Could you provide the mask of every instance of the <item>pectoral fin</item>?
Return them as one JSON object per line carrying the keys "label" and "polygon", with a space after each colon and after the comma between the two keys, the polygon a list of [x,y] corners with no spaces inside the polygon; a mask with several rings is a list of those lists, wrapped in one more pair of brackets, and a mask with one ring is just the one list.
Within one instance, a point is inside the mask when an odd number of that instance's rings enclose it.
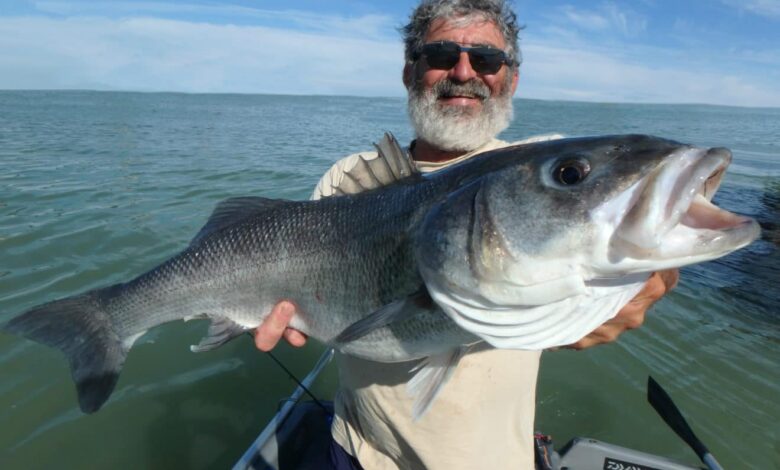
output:
{"label": "pectoral fin", "polygon": [[467,345],[456,349],[432,356],[426,358],[412,370],[415,374],[407,385],[407,393],[415,399],[412,410],[413,420],[417,421],[425,414],[450,378],[461,358],[469,350]]}
{"label": "pectoral fin", "polygon": [[345,328],[332,342],[335,343],[346,343],[354,341],[376,330],[384,327],[396,322],[404,320],[423,311],[431,310],[435,306],[424,286],[420,290],[405,298],[392,302]]}
{"label": "pectoral fin", "polygon": [[201,352],[213,350],[240,335],[244,333],[249,329],[244,326],[240,325],[225,317],[211,317],[211,322],[207,334],[198,345],[189,346],[192,352]]}

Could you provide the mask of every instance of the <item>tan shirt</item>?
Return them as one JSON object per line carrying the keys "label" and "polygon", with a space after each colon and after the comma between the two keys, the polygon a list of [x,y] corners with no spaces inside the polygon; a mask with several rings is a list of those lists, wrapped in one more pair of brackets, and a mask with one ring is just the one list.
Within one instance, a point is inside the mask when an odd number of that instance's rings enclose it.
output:
{"label": "tan shirt", "polygon": [[[487,347],[478,347],[463,357],[454,373],[426,414],[417,422],[411,421],[413,398],[408,395],[406,388],[414,362],[388,364],[368,361],[337,353],[340,385],[335,398],[336,415],[332,428],[333,438],[367,469],[518,469],[534,469],[533,440],[536,384],[540,352],[491,349]],[[322,178],[315,189],[312,199],[331,195],[344,173],[355,165],[360,155],[367,159],[376,158],[376,152],[367,152],[348,156],[336,163]],[[464,160],[482,152],[511,145],[562,137],[553,134],[512,143],[495,139],[475,151],[445,163],[415,162],[420,171],[429,172]]]}

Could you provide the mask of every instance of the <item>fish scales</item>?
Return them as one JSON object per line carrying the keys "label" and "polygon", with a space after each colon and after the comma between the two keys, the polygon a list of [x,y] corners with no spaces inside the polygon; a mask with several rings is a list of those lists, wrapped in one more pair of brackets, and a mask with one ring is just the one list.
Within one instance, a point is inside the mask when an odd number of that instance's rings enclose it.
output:
{"label": "fish scales", "polygon": [[[120,337],[131,337],[162,323],[200,314],[227,317],[248,328],[257,326],[274,303],[283,298],[293,298],[303,313],[295,325],[302,331],[327,341],[360,318],[394,300],[410,295],[423,285],[416,266],[412,244],[413,229],[428,206],[451,187],[438,181],[432,182],[421,179],[416,185],[400,185],[387,191],[328,199],[318,202],[304,201],[281,204],[245,221],[211,234],[155,269],[127,283],[116,286],[101,296]],[[453,323],[439,312],[416,318],[377,331],[347,347],[351,353],[370,359],[393,360],[416,358],[396,349],[405,341],[429,341],[438,334],[458,330]]]}
{"label": "fish scales", "polygon": [[[261,323],[276,302],[289,298],[300,307],[289,325],[350,355],[386,362],[426,358],[410,387],[417,397],[413,411],[417,417],[428,408],[466,348],[482,340],[494,348],[541,349],[573,343],[611,317],[638,292],[651,272],[715,258],[748,244],[760,234],[756,221],[721,210],[709,202],[732,156],[726,149],[701,149],[650,136],[632,135],[569,139],[497,149],[426,176],[414,173],[410,162],[404,163],[401,180],[365,192],[313,201],[286,201],[251,197],[230,199],[219,204],[204,227],[184,251],[131,281],[40,305],[11,320],[2,329],[62,350],[68,359],[82,411],[95,412],[109,397],[130,348],[143,332],[168,321],[203,316],[212,319],[208,334],[194,350],[211,350]],[[406,155],[395,142],[392,155]]]}

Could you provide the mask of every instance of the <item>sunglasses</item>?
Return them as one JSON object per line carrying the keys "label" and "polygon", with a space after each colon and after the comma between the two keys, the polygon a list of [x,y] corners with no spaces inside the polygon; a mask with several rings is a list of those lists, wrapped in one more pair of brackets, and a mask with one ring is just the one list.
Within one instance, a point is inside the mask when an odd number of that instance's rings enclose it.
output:
{"label": "sunglasses", "polygon": [[423,45],[421,51],[413,57],[415,61],[421,56],[425,56],[427,64],[432,68],[446,70],[453,68],[459,62],[461,52],[468,53],[470,63],[475,72],[482,74],[496,74],[504,63],[511,67],[512,61],[503,50],[494,47],[484,46],[468,47],[449,41],[440,41]]}

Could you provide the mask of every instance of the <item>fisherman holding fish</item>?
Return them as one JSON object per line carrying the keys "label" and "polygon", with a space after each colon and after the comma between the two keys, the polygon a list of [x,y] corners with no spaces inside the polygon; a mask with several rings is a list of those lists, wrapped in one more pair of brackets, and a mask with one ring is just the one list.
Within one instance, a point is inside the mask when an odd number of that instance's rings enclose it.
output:
{"label": "fisherman holding fish", "polygon": [[[339,353],[338,359],[340,386],[335,399],[336,414],[332,428],[333,441],[329,464],[336,468],[445,468],[534,468],[532,437],[534,429],[535,389],[541,352],[476,347],[464,355],[434,405],[419,421],[413,421],[413,401],[405,388],[411,377],[409,363],[378,363]],[[409,24],[403,28],[406,59],[402,78],[408,92],[408,112],[417,137],[407,148],[418,170],[426,174],[487,151],[516,144],[560,137],[550,136],[509,143],[495,137],[508,126],[512,117],[512,99],[519,77],[518,23],[509,6],[503,0],[435,0],[422,2],[412,13]],[[577,350],[613,341],[623,332],[641,326],[646,310],[677,283],[677,269],[653,274],[637,296],[610,320],[569,347]],[[267,352],[283,337],[294,346],[303,346],[307,336],[288,326],[295,312],[295,304],[282,300],[255,333],[256,347]],[[376,152],[364,152],[341,159],[322,177],[311,198],[315,199],[362,190],[359,186],[350,186],[343,175],[353,174],[360,159],[369,160],[379,157]]]}
{"label": "fisherman holding fish", "polygon": [[147,331],[170,321],[208,318],[208,333],[192,351],[210,351],[254,329],[257,348],[269,350],[283,337],[296,346],[304,344],[307,335],[339,351],[340,388],[336,395],[332,445],[323,468],[533,468],[532,437],[539,351],[562,346],[578,349],[613,340],[623,331],[640,325],[646,309],[676,283],[677,272],[665,270],[714,259],[746,246],[761,235],[757,221],[729,212],[710,203],[732,158],[725,148],[701,148],[657,137],[642,135],[584,137],[509,145],[494,138],[509,123],[518,74],[516,17],[500,0],[434,0],[419,5],[405,31],[407,59],[402,78],[409,92],[409,113],[418,138],[405,150],[388,134],[374,152],[352,156],[337,163],[316,188],[313,202],[243,196],[222,201],[184,250],[135,278],[37,305],[0,326],[0,330],[59,349],[68,359],[81,411],[95,413],[109,400],[131,348]]}

